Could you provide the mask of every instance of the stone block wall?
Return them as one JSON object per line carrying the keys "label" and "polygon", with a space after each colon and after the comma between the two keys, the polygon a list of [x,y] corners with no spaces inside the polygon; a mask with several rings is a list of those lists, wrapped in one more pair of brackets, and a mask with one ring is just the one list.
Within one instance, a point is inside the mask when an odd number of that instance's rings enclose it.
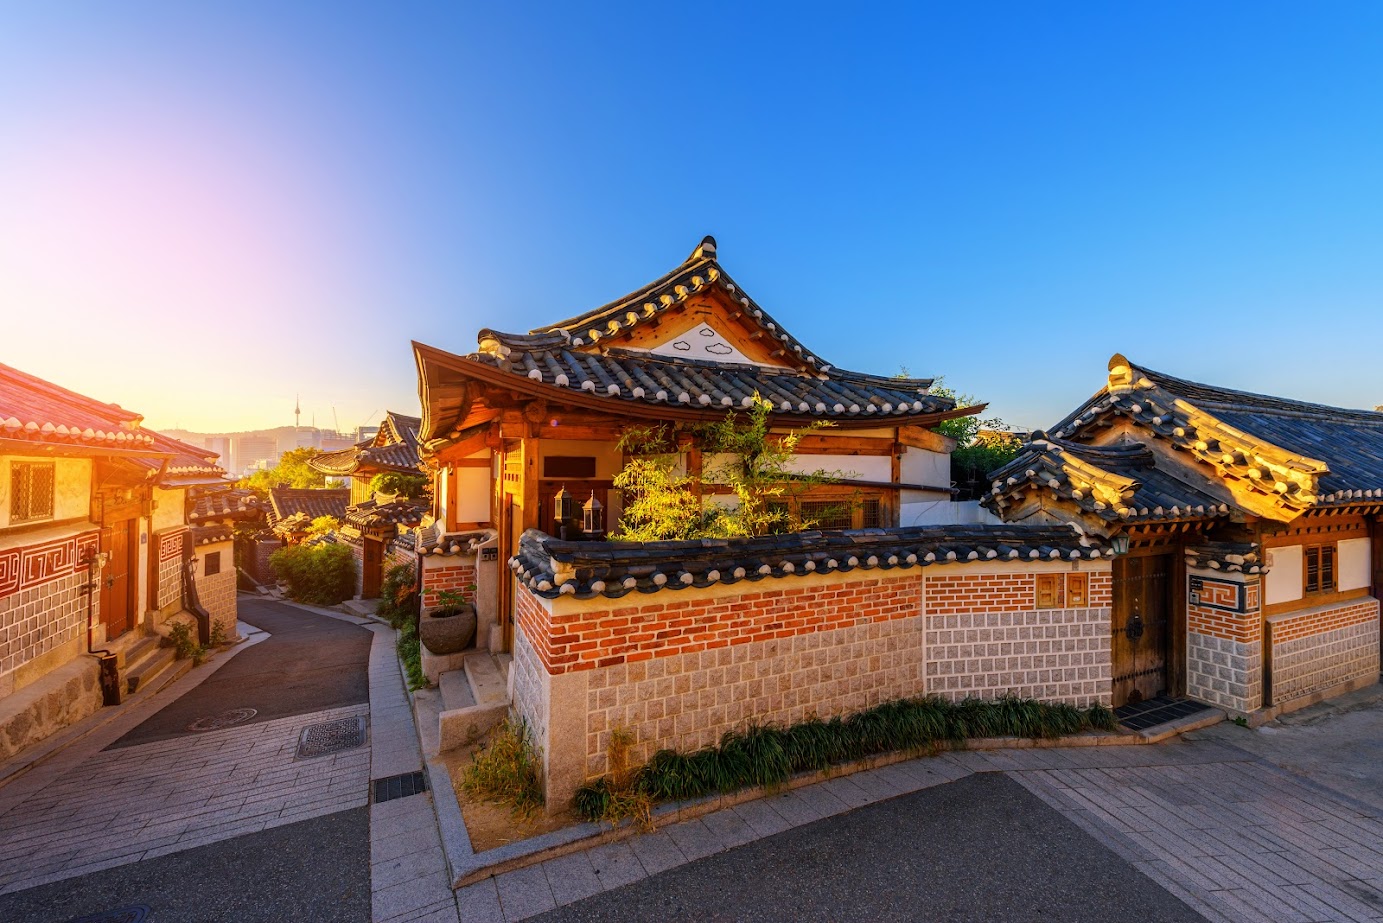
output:
{"label": "stone block wall", "polygon": [[[227,638],[235,637],[238,616],[236,586],[236,575],[233,564],[233,546],[231,541],[227,541],[198,547],[197,588],[198,597],[202,605],[210,614],[213,626],[219,625]],[[220,572],[214,575],[206,576],[206,555],[211,552],[220,552]]]}
{"label": "stone block wall", "polygon": [[521,584],[516,589],[514,707],[528,722],[542,751],[549,805],[564,805],[581,783],[606,771],[611,733],[617,728],[632,732],[636,763],[663,747],[692,750],[714,743],[724,732],[753,722],[785,724],[852,713],[888,700],[934,693],[955,698],[1013,693],[1086,705],[1110,702],[1109,619],[1110,572],[1106,563],[1090,568],[1090,605],[1080,609],[1036,609],[1036,571],[1057,571],[1062,566],[1027,563],[1014,575],[997,564],[925,572],[822,574],[748,584],[721,585],[615,599],[541,598]]}
{"label": "stone block wall", "polygon": [[926,692],[952,699],[971,697],[991,698],[1007,694],[1080,705],[1111,704],[1111,580],[1108,571],[1089,573],[1088,607],[1036,609],[1036,574],[963,574],[927,577],[925,602]]}
{"label": "stone block wall", "polygon": [[[94,530],[25,545],[13,545],[0,550],[0,698],[9,694],[46,671],[52,669],[84,649],[88,599],[84,590],[88,577],[87,566],[81,563],[83,556],[96,550],[99,536]],[[99,593],[92,601],[93,618],[99,621]]]}
{"label": "stone block wall", "polygon": [[1379,602],[1371,597],[1294,613],[1287,613],[1269,618],[1272,658],[1271,685],[1273,704],[1278,706],[1365,677],[1377,678],[1380,667]]}
{"label": "stone block wall", "polygon": [[1188,572],[1187,605],[1187,694],[1191,697],[1243,715],[1257,710],[1263,703],[1262,657],[1261,581],[1260,577],[1190,568]]}

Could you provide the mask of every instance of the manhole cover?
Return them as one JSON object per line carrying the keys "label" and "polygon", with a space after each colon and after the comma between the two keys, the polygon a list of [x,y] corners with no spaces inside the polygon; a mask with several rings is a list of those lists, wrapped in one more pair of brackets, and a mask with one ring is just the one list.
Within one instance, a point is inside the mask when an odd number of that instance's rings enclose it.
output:
{"label": "manhole cover", "polygon": [[361,716],[336,720],[308,726],[302,731],[295,758],[302,759],[319,757],[358,747],[365,743],[366,735],[365,717]]}
{"label": "manhole cover", "polygon": [[256,716],[258,710],[251,708],[241,708],[229,710],[214,716],[203,717],[189,725],[187,730],[195,732],[202,732],[218,730],[244,722]]}
{"label": "manhole cover", "polygon": [[140,923],[150,919],[151,909],[143,904],[126,907],[102,912],[73,919],[68,923]]}

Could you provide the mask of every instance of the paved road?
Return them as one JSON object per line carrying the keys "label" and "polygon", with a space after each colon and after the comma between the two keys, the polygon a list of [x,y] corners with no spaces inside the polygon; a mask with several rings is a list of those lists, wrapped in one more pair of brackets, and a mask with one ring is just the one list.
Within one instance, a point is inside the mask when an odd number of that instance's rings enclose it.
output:
{"label": "paved road", "polygon": [[254,708],[258,713],[248,724],[368,702],[368,661],[373,634],[363,627],[315,615],[279,602],[241,597],[239,619],[270,634],[269,638],[242,652],[188,694],[171,703],[111,745],[114,749],[182,736],[191,722],[235,708]]}
{"label": "paved road", "polygon": [[[369,629],[284,604],[241,597],[242,620],[272,633],[231,656],[208,675],[188,674],[178,684],[198,683],[143,720],[127,715],[30,771],[16,786],[0,790],[0,922],[45,923],[136,904],[149,905],[157,923],[191,920],[279,921],[290,920],[365,921],[371,919],[370,745],[308,760],[295,758],[300,732],[311,723],[370,716],[372,647],[393,654]],[[190,733],[185,727],[198,718],[245,706],[259,711],[251,721],[211,733]]]}
{"label": "paved road", "polygon": [[542,923],[612,923],[619,921],[761,921],[765,923],[928,921],[1007,923],[1047,920],[1098,923],[1190,923],[1203,918],[1005,775],[989,772],[878,803],[775,835],[536,917]]}

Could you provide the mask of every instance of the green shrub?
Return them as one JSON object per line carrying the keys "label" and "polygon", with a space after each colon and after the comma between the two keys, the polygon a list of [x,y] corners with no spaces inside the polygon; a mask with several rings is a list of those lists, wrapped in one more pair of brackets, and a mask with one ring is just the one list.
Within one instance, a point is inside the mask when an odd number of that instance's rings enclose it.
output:
{"label": "green shrub", "polygon": [[286,584],[288,595],[296,601],[312,604],[333,606],[353,597],[355,588],[355,564],[353,555],[349,546],[332,544],[287,546],[270,555],[270,564],[279,580]]}
{"label": "green shrub", "polygon": [[429,682],[421,666],[421,646],[416,619],[406,619],[399,625],[396,643],[396,650],[405,670],[410,691],[428,687]]}
{"label": "green shrub", "polygon": [[[955,702],[934,697],[890,701],[861,712],[824,721],[816,718],[785,728],[760,724],[725,733],[718,745],[687,754],[665,749],[657,752],[633,776],[632,787],[655,801],[684,801],[752,786],[772,787],[783,784],[795,773],[826,770],[835,765],[895,751],[926,752],[943,743],[990,737],[1052,738],[1094,730],[1114,730],[1118,723],[1111,709],[1098,705],[1088,709],[1009,696],[991,700],[971,699]],[[576,795],[576,809],[590,821],[610,817],[613,799],[622,786],[602,778],[583,786]]]}
{"label": "green shrub", "polygon": [[466,793],[509,806],[517,817],[530,816],[542,807],[544,800],[539,775],[539,756],[532,744],[528,726],[522,718],[509,717],[504,724],[495,729],[490,738],[475,754],[472,762],[462,773],[462,787]]}
{"label": "green shrub", "polygon": [[175,655],[177,659],[184,659],[198,656],[202,653],[202,649],[198,641],[192,637],[192,630],[190,624],[183,622],[178,622],[169,625],[168,634],[168,639],[175,648]]}
{"label": "green shrub", "polygon": [[381,584],[380,601],[376,609],[376,615],[385,619],[396,629],[400,628],[405,621],[416,621],[419,610],[419,603],[416,582],[416,574],[412,565],[393,565],[386,572]]}

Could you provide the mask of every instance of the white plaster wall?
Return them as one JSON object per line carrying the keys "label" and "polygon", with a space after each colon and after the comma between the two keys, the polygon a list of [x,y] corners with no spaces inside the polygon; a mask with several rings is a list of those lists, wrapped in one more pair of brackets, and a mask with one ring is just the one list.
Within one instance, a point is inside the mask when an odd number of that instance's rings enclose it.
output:
{"label": "white plaster wall", "polygon": [[437,510],[437,518],[444,524],[453,520],[449,515],[451,488],[451,473],[446,467],[442,467],[437,474],[433,489]]}
{"label": "white plaster wall", "polygon": [[77,518],[88,518],[90,511],[91,479],[92,463],[90,459],[17,456],[0,457],[0,525],[10,525],[10,512],[11,462],[34,462],[54,464],[55,489],[53,521]]}
{"label": "white plaster wall", "polygon": [[954,502],[947,496],[917,491],[903,491],[900,512],[900,526],[961,524],[1002,524],[1001,519],[979,505],[978,501]]}
{"label": "white plaster wall", "polygon": [[1366,538],[1345,539],[1338,543],[1337,568],[1337,587],[1342,591],[1367,587],[1371,585],[1370,539]]}
{"label": "white plaster wall", "polygon": [[1295,545],[1269,549],[1267,553],[1267,562],[1271,568],[1264,582],[1264,602],[1268,605],[1301,599],[1303,594],[1303,545]]}
{"label": "white plaster wall", "polygon": [[491,518],[491,502],[492,484],[490,468],[466,467],[455,469],[454,474],[457,480],[457,509],[455,515],[455,522],[488,522]]}
{"label": "white plaster wall", "polygon": [[923,485],[931,487],[946,488],[951,486],[950,455],[907,446],[900,460],[900,477],[902,483]]}
{"label": "white plaster wall", "polygon": [[155,488],[152,493],[154,508],[152,514],[154,532],[182,525],[186,522],[185,501],[186,489],[167,490]]}
{"label": "white plaster wall", "polygon": [[892,462],[889,456],[863,456],[799,454],[790,459],[785,466],[790,471],[808,473],[822,470],[833,473],[838,472],[848,479],[888,482],[892,482]]}

